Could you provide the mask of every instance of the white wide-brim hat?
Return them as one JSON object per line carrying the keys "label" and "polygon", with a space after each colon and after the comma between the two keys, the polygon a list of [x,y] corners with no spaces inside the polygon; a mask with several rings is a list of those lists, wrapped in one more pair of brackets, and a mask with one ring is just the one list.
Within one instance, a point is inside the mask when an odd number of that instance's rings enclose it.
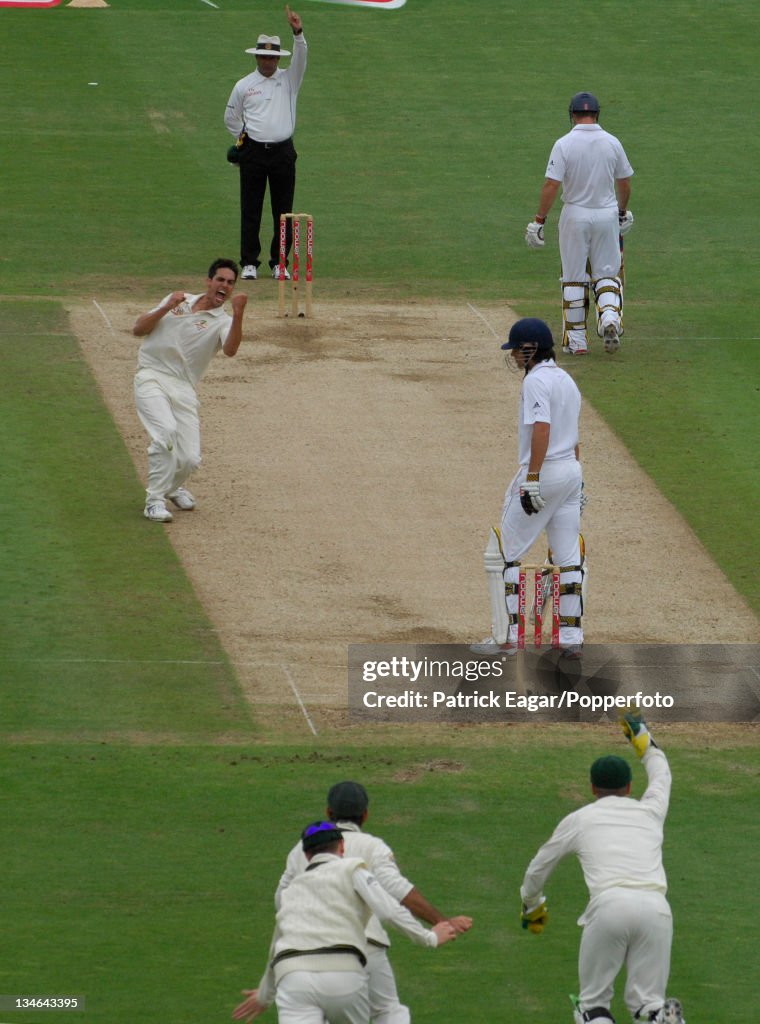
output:
{"label": "white wide-brim hat", "polygon": [[291,52],[281,48],[280,37],[276,35],[270,36],[261,34],[258,38],[257,43],[255,48],[246,49],[246,53],[265,56],[290,56]]}

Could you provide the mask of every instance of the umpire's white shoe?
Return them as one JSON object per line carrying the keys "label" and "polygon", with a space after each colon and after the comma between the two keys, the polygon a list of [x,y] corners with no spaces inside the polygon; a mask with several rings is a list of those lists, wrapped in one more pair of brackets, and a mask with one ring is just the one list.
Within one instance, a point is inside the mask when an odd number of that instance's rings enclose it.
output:
{"label": "umpire's white shoe", "polygon": [[674,998],[667,998],[657,1018],[658,1024],[686,1024],[683,1014],[680,1001]]}
{"label": "umpire's white shoe", "polygon": [[483,656],[494,657],[504,655],[510,656],[516,654],[517,649],[515,645],[508,643],[501,644],[497,643],[493,637],[486,637],[481,643],[477,643],[470,645],[469,649],[472,653]]}
{"label": "umpire's white shoe", "polygon": [[241,277],[242,280],[257,280],[257,268],[253,265],[245,265],[242,270]]}
{"label": "umpire's white shoe", "polygon": [[193,495],[185,487],[180,487],[174,492],[168,495],[169,500],[179,509],[184,511],[188,511],[192,510],[197,506]]}
{"label": "umpire's white shoe", "polygon": [[144,510],[144,517],[155,522],[171,522],[173,519],[172,513],[167,508],[165,502],[160,500],[147,503]]}
{"label": "umpire's white shoe", "polygon": [[287,267],[283,268],[282,275],[280,265],[275,265],[272,269],[272,277],[276,280],[290,280],[290,275]]}
{"label": "umpire's white shoe", "polygon": [[618,351],[620,347],[620,343],[619,328],[613,323],[606,326],[603,331],[604,350],[608,353],[614,353]]}

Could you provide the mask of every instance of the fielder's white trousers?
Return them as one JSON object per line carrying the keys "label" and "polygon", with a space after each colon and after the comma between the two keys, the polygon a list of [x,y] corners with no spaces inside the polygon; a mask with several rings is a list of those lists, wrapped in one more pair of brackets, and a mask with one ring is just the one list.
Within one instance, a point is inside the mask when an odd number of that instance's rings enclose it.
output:
{"label": "fielder's white trousers", "polygon": [[669,973],[672,936],[672,918],[670,908],[664,895],[659,892],[622,888],[609,889],[593,899],[578,922],[584,928],[579,953],[580,1004],[583,1011],[599,1006],[609,1008],[613,995],[615,979],[624,965],[627,975],[624,996],[625,1002],[631,1014],[643,1010],[642,1014],[658,1010],[664,1004]]}
{"label": "fielder's white trousers", "polygon": [[193,387],[171,376],[142,368],[136,375],[134,385],[137,413],[151,440],[148,450],[148,472],[147,503],[164,499],[180,487],[201,463],[200,440],[199,403]]}
{"label": "fielder's white trousers", "polygon": [[558,232],[563,281],[584,282],[589,261],[592,280],[619,276],[621,258],[620,253],[618,214],[617,207],[601,208],[588,208],[565,203],[560,216]]}
{"label": "fielder's white trousers", "polygon": [[[534,544],[542,532],[546,533],[554,564],[560,566],[580,565],[580,504],[582,477],[581,464],[574,458],[544,462],[540,472],[540,492],[546,503],[540,512],[529,515],[523,509],[520,500],[520,487],[527,475],[527,466],[522,466],[510,484],[505,495],[501,521],[501,531],[503,552],[507,562],[519,561]],[[583,641],[582,627],[561,625],[560,630],[560,643],[564,646],[580,645]],[[581,598],[575,595],[562,595],[560,606],[561,614],[576,617],[581,615]],[[582,578],[580,571],[561,573],[561,583],[581,582]],[[505,582],[518,583],[519,567],[505,569]],[[507,597],[507,606],[510,613],[516,615],[518,599],[516,594]],[[513,643],[517,640],[517,625],[509,625],[508,640]]]}
{"label": "fielder's white trousers", "polygon": [[285,974],[278,982],[275,998],[279,1024],[368,1024],[370,1017],[367,975],[362,971],[336,971],[330,972],[296,971]]}
{"label": "fielder's white trousers", "polygon": [[385,949],[369,944],[368,948],[366,969],[368,974],[369,984],[370,1018],[373,1024],[410,1024],[411,1018],[409,1009],[400,1003],[394,973]]}

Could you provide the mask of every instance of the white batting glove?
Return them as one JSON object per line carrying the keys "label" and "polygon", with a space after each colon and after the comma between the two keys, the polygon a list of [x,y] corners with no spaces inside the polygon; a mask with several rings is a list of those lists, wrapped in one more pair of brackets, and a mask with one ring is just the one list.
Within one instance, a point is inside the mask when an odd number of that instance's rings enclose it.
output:
{"label": "white batting glove", "polygon": [[527,225],[525,236],[525,240],[529,248],[538,249],[543,248],[545,244],[544,235],[544,225],[534,221]]}
{"label": "white batting glove", "polygon": [[539,475],[532,472],[521,486],[520,491],[520,500],[523,510],[529,515],[539,512],[545,507],[545,501],[540,493],[540,488]]}
{"label": "white batting glove", "polygon": [[634,217],[631,211],[627,210],[628,211],[619,211],[619,234],[624,235],[632,228],[634,221]]}

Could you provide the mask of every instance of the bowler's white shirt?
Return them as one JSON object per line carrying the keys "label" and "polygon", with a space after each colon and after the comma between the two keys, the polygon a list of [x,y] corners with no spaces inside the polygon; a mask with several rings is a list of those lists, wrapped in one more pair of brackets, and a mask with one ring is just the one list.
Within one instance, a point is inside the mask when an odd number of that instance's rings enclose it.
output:
{"label": "bowler's white shirt", "polygon": [[[222,307],[195,312],[191,309],[201,295],[186,295],[184,302],[174,309],[166,313],[144,340],[138,352],[138,369],[147,369],[174,377],[195,387],[214,355],[224,345],[232,323],[232,318]],[[155,310],[167,303],[172,296],[168,294]]]}
{"label": "bowler's white shirt", "polygon": [[614,186],[616,180],[631,177],[634,172],[619,140],[596,124],[578,124],[567,134],[556,141],[551,151],[545,177],[562,182],[562,202],[590,208],[604,208],[618,205]]}

